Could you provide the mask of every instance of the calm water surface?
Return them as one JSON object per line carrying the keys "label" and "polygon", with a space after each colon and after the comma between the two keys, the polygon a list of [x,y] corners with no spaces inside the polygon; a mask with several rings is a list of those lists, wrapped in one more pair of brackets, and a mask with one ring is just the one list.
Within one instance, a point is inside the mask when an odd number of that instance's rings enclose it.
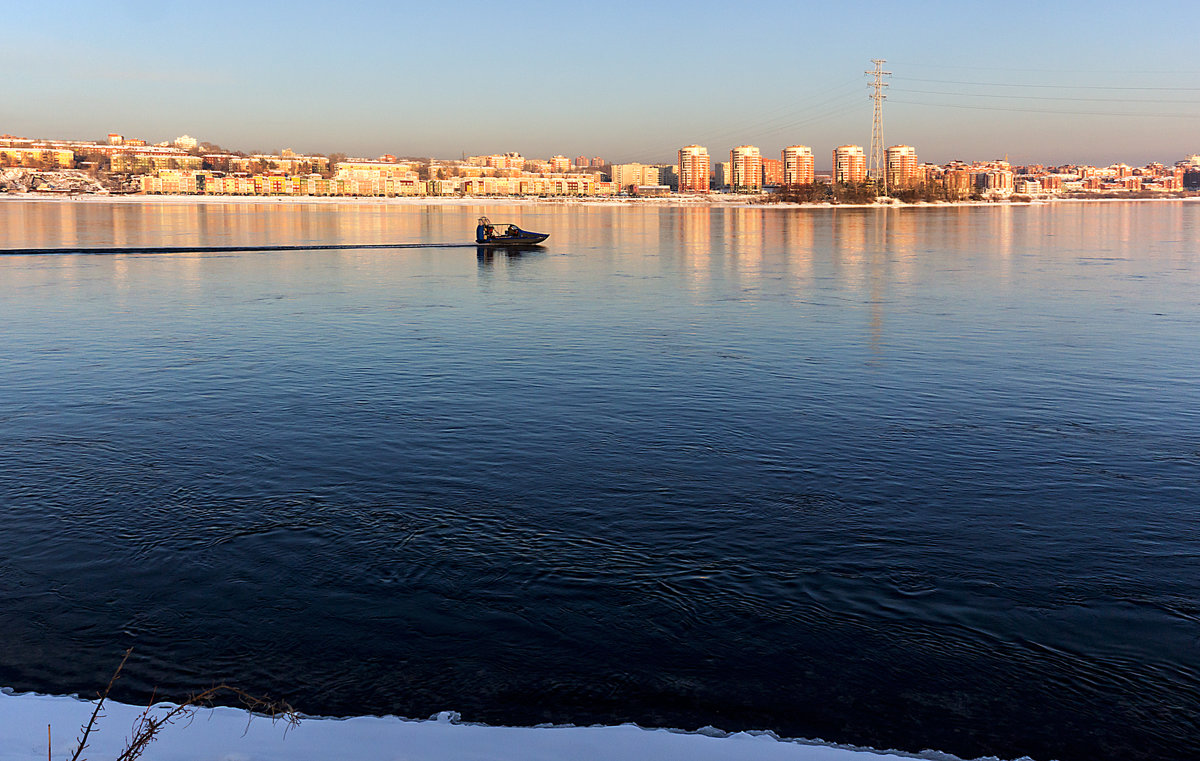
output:
{"label": "calm water surface", "polygon": [[24,202],[0,201],[0,243],[10,246],[457,242],[469,239],[478,213],[553,234],[543,252],[486,256],[469,247],[214,254],[0,256],[0,685],[52,693],[95,692],[128,646],[135,649],[119,697],[145,701],[155,687],[177,695],[219,679],[288,699],[306,713],[427,715],[446,708],[487,723],[592,722],[761,730],[878,747],[1046,759],[1186,759],[1200,754],[1200,204],[1161,203],[899,210],[828,210]]}

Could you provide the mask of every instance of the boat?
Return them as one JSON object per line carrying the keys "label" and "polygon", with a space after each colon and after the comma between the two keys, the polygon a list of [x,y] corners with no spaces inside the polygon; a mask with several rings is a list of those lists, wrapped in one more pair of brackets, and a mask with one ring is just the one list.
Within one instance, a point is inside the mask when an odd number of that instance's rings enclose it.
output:
{"label": "boat", "polygon": [[486,217],[479,217],[476,233],[476,243],[485,246],[531,246],[539,244],[546,240],[549,236],[548,234],[532,232],[523,230],[514,224],[495,225]]}

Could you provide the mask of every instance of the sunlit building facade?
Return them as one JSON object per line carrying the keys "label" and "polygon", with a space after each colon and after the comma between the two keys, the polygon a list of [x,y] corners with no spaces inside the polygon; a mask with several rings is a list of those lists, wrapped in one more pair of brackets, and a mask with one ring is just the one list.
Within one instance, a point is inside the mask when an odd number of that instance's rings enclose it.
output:
{"label": "sunlit building facade", "polygon": [[762,181],[764,186],[777,186],[782,184],[783,170],[782,160],[763,158],[761,159],[762,173]]}
{"label": "sunlit building facade", "polygon": [[632,187],[645,186],[656,186],[662,183],[662,173],[660,168],[656,166],[632,163],[630,164],[613,164],[611,170],[612,181],[620,190],[627,190]]}
{"label": "sunlit building facade", "polygon": [[917,170],[918,162],[916,151],[912,146],[896,145],[886,148],[887,183],[889,187],[899,188],[910,186],[917,183],[919,179]]}
{"label": "sunlit building facade", "polygon": [[710,158],[706,147],[697,145],[689,145],[679,150],[678,192],[709,192]]}
{"label": "sunlit building facade", "polygon": [[843,145],[834,149],[832,154],[833,164],[833,182],[840,183],[857,184],[865,181],[867,175],[866,168],[866,157],[862,147],[855,145]]}
{"label": "sunlit building facade", "polygon": [[813,153],[810,147],[801,145],[795,145],[784,148],[782,152],[783,174],[782,181],[784,185],[803,185],[812,184],[815,180],[815,165]]}
{"label": "sunlit building facade", "polygon": [[732,149],[730,155],[730,162],[732,166],[732,188],[736,191],[752,190],[756,191],[761,189],[763,185],[762,168],[762,158],[759,148],[755,146],[743,145]]}

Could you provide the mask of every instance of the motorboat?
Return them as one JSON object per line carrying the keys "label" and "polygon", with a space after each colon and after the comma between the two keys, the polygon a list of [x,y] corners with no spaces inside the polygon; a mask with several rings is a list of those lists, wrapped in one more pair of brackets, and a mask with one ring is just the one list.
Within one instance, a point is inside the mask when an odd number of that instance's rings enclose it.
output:
{"label": "motorboat", "polygon": [[485,246],[530,246],[540,244],[548,238],[548,234],[532,232],[523,230],[514,224],[495,225],[486,217],[479,217],[476,233],[476,243]]}

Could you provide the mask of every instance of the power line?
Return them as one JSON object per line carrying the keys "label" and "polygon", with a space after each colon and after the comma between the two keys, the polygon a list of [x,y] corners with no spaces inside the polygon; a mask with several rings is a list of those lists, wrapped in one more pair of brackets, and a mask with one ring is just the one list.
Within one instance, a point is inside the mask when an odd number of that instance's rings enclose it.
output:
{"label": "power line", "polygon": [[1134,104],[1143,103],[1179,103],[1179,98],[1167,99],[1138,99],[1116,98],[1094,98],[1062,96],[1011,95],[1007,94],[975,93],[936,91],[912,89],[902,89],[901,93],[913,93],[965,97],[1015,99],[1027,99],[1061,101],[1108,102]]}
{"label": "power line", "polygon": [[1050,74],[1067,73],[1065,74],[1080,73],[1105,75],[1138,74],[1167,75],[1166,74],[1200,76],[1200,71],[1172,70],[1141,70],[1125,69],[1104,71],[1093,68],[1081,69],[1020,68],[987,66],[969,66],[946,64],[940,62],[936,64],[927,64],[893,61],[893,64],[907,67],[943,70],[948,69],[961,70],[996,71]]}
{"label": "power line", "polygon": [[1133,86],[1084,85],[1029,84],[988,82],[974,82],[958,80],[947,80],[906,77],[896,77],[896,79],[908,81],[976,86],[1063,89],[1129,90],[1188,91],[1200,91],[1200,87]]}
{"label": "power line", "polygon": [[1090,116],[1118,116],[1139,117],[1200,119],[1200,114],[1194,113],[1162,113],[1140,112],[1088,111],[1072,111],[1041,109],[1029,109],[995,106],[974,106],[961,104],[935,103],[892,99],[896,103],[932,107],[941,107],[974,110],[1014,112]]}

